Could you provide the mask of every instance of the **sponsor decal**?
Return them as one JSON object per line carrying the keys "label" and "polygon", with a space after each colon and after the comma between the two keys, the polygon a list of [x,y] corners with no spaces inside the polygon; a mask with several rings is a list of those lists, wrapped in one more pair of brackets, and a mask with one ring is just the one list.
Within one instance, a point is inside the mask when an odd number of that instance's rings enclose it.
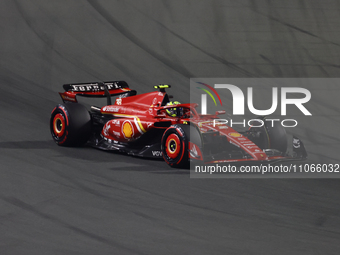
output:
{"label": "sponsor decal", "polygon": [[62,95],[63,100],[72,101],[72,102],[76,102],[76,99],[74,98],[68,97],[70,96]]}
{"label": "sponsor decal", "polygon": [[130,121],[125,121],[122,126],[122,132],[124,136],[124,137],[128,139],[133,137],[134,132],[133,127]]}
{"label": "sponsor decal", "polygon": [[[146,131],[143,126],[140,120],[137,116],[130,115],[120,114],[122,113],[118,113],[113,115],[118,116],[130,118],[132,118],[134,119],[134,122],[138,130],[141,134],[145,133]],[[125,109],[123,108],[122,108],[123,110]]]}
{"label": "sponsor decal", "polygon": [[103,134],[104,132],[105,136],[108,136],[108,132],[111,127],[111,125],[110,124],[106,124],[103,130]]}
{"label": "sponsor decal", "polygon": [[123,104],[122,103],[122,99],[121,98],[117,98],[116,100],[116,104],[119,105]]}
{"label": "sponsor decal", "polygon": [[120,120],[114,119],[116,120],[112,120],[111,123],[117,126],[121,125],[120,124]]}
{"label": "sponsor decal", "polygon": [[235,137],[241,137],[242,135],[238,133],[232,132],[234,133],[229,133],[230,136]]}
{"label": "sponsor decal", "polygon": [[182,136],[183,138],[184,134],[180,128],[176,128],[176,129],[181,136]]}
{"label": "sponsor decal", "polygon": [[242,144],[250,143],[248,142],[250,141],[242,140],[241,139],[241,138],[236,139]]}
{"label": "sponsor decal", "polygon": [[240,146],[241,145],[237,144],[231,140],[229,142],[235,146],[240,148]]}
{"label": "sponsor decal", "polygon": [[89,91],[104,90],[104,86],[94,85],[71,85],[73,91],[81,91],[86,92],[84,91]]}
{"label": "sponsor decal", "polygon": [[189,150],[190,154],[191,157],[194,158],[200,158],[200,156],[199,156],[195,145],[193,144],[192,143],[192,148]]}
{"label": "sponsor decal", "polygon": [[[78,85],[71,85],[73,91],[85,92],[94,91],[101,91],[105,90],[105,86],[104,85],[92,84],[82,84]],[[115,83],[108,83],[110,84],[106,84],[106,85],[109,90],[113,89],[117,89],[120,87]]]}
{"label": "sponsor decal", "polygon": [[162,157],[163,153],[162,155],[162,151],[152,151],[152,155],[158,157]]}
{"label": "sponsor decal", "polygon": [[119,138],[121,134],[119,132],[113,131],[112,130],[113,135],[118,138]]}
{"label": "sponsor decal", "polygon": [[300,148],[300,140],[296,138],[293,138],[293,147],[297,149],[298,148]]}
{"label": "sponsor decal", "polygon": [[118,112],[120,108],[119,107],[111,106],[105,106],[103,109],[103,111],[108,112]]}

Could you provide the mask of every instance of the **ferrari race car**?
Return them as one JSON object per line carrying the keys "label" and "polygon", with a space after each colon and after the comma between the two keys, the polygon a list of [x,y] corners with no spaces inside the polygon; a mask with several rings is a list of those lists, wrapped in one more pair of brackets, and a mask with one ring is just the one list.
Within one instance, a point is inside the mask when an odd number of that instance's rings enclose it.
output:
{"label": "ferrari race car", "polygon": [[[293,152],[291,157],[287,153],[287,138],[285,129],[280,125],[269,126],[270,122],[259,120],[259,124],[251,126],[248,131],[239,132],[222,122],[218,122],[218,116],[226,111],[218,111],[214,114],[201,115],[194,109],[199,105],[195,103],[179,104],[171,104],[170,97],[165,90],[171,85],[158,85],[153,87],[157,90],[152,92],[138,95],[135,90],[131,90],[125,81],[113,81],[111,82],[99,82],[76,84],[66,84],[62,87],[66,90],[60,94],[64,104],[58,104],[51,113],[50,126],[52,137],[57,144],[63,146],[80,146],[86,144],[99,149],[122,152],[135,156],[153,158],[163,158],[167,164],[173,167],[185,168],[189,166],[189,162],[204,163],[255,162],[270,162],[274,161],[302,159],[306,158],[307,154],[303,144],[297,137],[293,137]],[[107,104],[103,107],[91,106],[89,110],[82,104],[78,103],[77,96],[90,97],[107,97]],[[112,97],[116,98],[112,104]]]}

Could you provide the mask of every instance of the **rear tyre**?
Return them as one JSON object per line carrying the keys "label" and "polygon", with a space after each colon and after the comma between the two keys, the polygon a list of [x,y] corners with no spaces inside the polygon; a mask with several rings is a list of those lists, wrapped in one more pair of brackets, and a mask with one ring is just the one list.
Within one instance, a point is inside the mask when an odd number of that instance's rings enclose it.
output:
{"label": "rear tyre", "polygon": [[186,126],[190,127],[187,125],[177,124],[169,127],[164,133],[161,142],[161,148],[163,155],[164,159],[168,165],[174,168],[188,168],[189,166],[188,156],[189,136],[188,130],[189,130]]}
{"label": "rear tyre", "polygon": [[86,108],[82,105],[77,103],[69,103],[67,104],[60,104],[55,107],[51,114],[50,123],[50,129],[52,136],[53,140],[59,145],[64,146],[80,146],[85,144],[89,138],[91,131],[91,117],[89,113]]}
{"label": "rear tyre", "polygon": [[[262,127],[252,127],[248,130],[250,131],[257,134],[258,136],[257,138],[251,139],[258,146],[262,149],[274,149],[278,150],[284,154],[286,153],[287,149],[287,136],[285,128],[277,122],[265,121],[265,118],[261,118],[264,124]],[[258,126],[262,125],[261,124],[260,122],[253,122],[253,125]]]}

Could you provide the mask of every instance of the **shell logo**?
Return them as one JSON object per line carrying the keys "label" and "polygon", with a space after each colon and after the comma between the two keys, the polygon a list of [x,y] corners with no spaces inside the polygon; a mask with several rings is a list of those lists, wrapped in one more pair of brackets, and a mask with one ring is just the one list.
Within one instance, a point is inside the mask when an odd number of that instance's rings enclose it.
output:
{"label": "shell logo", "polygon": [[129,122],[131,121],[126,121],[123,123],[122,130],[123,135],[124,133],[125,138],[132,138],[134,131],[133,133],[133,128],[131,123]]}
{"label": "shell logo", "polygon": [[237,137],[241,137],[242,135],[238,133],[229,133],[230,136]]}

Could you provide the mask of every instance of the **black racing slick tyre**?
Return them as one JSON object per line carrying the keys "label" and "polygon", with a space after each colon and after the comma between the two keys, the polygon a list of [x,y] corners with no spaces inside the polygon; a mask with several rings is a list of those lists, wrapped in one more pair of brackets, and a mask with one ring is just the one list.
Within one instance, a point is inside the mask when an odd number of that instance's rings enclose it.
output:
{"label": "black racing slick tyre", "polygon": [[274,149],[278,150],[284,154],[286,153],[287,149],[287,136],[285,128],[278,122],[266,121],[265,118],[262,118],[263,123],[257,122],[252,123],[256,126],[261,126],[259,125],[264,124],[260,127],[251,127],[249,130],[259,135],[259,139],[254,140],[255,144],[256,144],[262,149]]}
{"label": "black racing slick tyre", "polygon": [[50,129],[52,136],[53,140],[59,145],[64,146],[80,146],[85,144],[89,138],[91,131],[91,117],[85,106],[77,103],[69,103],[65,104],[60,104],[56,106],[53,110],[51,114],[50,123]]}
{"label": "black racing slick tyre", "polygon": [[174,168],[188,168],[189,166],[188,156],[189,140],[189,125],[177,124],[169,127],[164,133],[162,137],[161,143],[161,147],[164,159],[168,165]]}

